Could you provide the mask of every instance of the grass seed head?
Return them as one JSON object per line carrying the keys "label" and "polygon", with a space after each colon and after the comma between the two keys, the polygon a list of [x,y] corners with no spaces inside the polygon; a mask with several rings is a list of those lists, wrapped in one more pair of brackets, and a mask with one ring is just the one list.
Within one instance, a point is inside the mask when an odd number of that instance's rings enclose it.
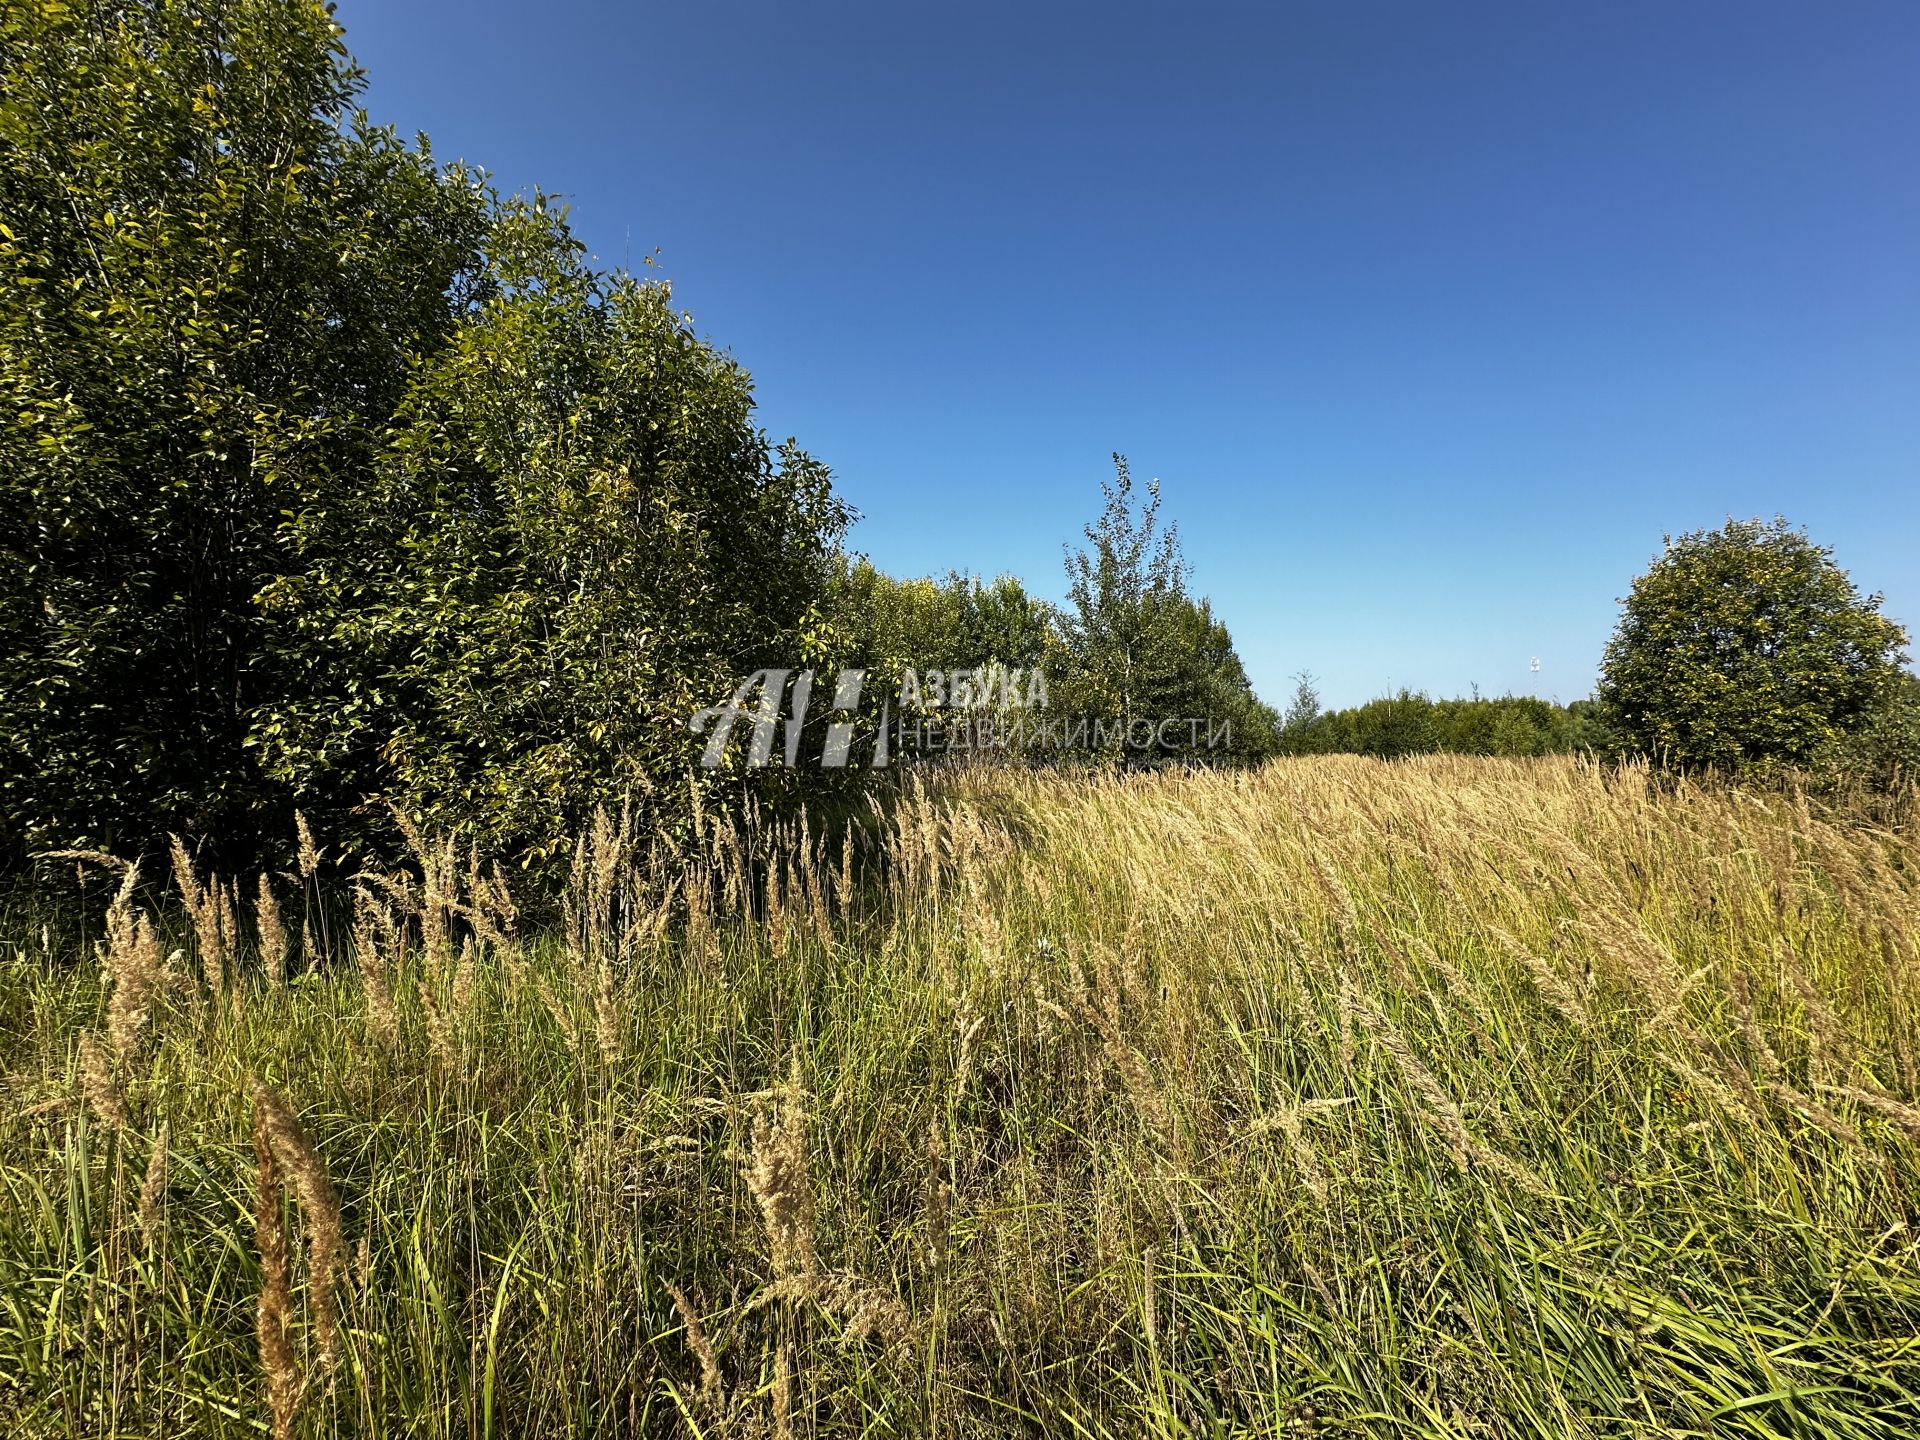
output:
{"label": "grass seed head", "polygon": [[322,1364],[330,1368],[337,1358],[337,1308],[335,1294],[336,1275],[345,1258],[342,1223],[337,1197],[319,1153],[283,1099],[265,1083],[255,1082],[253,1089],[257,1132],[265,1135],[278,1168],[299,1204],[309,1235],[309,1283],[315,1335]]}
{"label": "grass seed head", "polygon": [[820,1267],[813,1234],[814,1207],[808,1164],[805,1101],[797,1055],[784,1082],[753,1118],[752,1147],[745,1166],[745,1179],[761,1216],[777,1281],[805,1281],[817,1275]]}
{"label": "grass seed head", "polygon": [[108,1050],[91,1032],[80,1036],[78,1048],[81,1091],[94,1112],[104,1124],[115,1131],[127,1129],[131,1122],[131,1117]]}

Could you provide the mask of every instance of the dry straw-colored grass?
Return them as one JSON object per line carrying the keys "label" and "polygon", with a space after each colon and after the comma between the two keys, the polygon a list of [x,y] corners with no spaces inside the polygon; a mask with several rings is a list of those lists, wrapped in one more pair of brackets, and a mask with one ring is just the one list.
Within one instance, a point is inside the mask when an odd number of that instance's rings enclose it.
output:
{"label": "dry straw-colored grass", "polygon": [[24,1094],[55,1096],[0,1125],[0,1391],[19,1434],[548,1435],[1910,1435],[1920,1423],[1919,857],[1912,836],[1827,814],[1797,796],[1710,789],[1565,761],[1323,759],[1224,773],[1080,776],[983,770],[913,778],[882,805],[825,823],[700,814],[698,843],[678,854],[611,813],[581,836],[558,924],[530,935],[498,865],[413,831],[409,865],[355,881],[332,955],[321,840],[301,821],[296,897],[257,876],[243,925],[240,886],[174,852],[178,910],[154,912],[123,865],[100,927],[98,970],[20,944],[0,994],[16,1024],[5,1062]]}

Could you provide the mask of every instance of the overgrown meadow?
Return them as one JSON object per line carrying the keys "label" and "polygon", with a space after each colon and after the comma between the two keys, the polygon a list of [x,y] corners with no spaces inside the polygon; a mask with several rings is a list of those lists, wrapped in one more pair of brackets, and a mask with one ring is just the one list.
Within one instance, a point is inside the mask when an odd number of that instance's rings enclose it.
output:
{"label": "overgrown meadow", "polygon": [[1920,1423],[1915,841],[1826,817],[1798,801],[1573,762],[1312,757],[1229,774],[945,773],[839,830],[706,823],[693,850],[670,856],[607,819],[581,842],[563,916],[535,924],[498,870],[419,837],[405,873],[363,877],[340,907],[299,876],[208,877],[180,858],[188,909],[161,906],[158,881],[94,860],[85,936],[64,912],[10,911],[0,997],[9,1101],[0,1132],[0,1393],[16,1435],[1378,1436],[1597,1435],[1909,1436]]}

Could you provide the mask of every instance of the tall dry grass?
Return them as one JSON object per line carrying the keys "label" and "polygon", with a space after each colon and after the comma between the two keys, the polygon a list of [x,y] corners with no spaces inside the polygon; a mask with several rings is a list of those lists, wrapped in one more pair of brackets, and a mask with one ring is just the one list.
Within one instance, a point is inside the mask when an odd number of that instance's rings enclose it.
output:
{"label": "tall dry grass", "polygon": [[1911,836],[1833,821],[1786,797],[1676,786],[1572,763],[1324,758],[1247,773],[1097,777],[955,773],[834,834],[708,817],[694,851],[672,856],[609,816],[581,838],[561,923],[530,935],[500,870],[425,836],[405,873],[362,877],[338,946],[321,933],[312,866],[244,888],[178,857],[186,909],[151,914],[130,871],[110,874],[96,968],[16,923],[0,979],[11,1114],[0,1122],[0,1392],[19,1434],[700,1435],[1910,1435],[1920,1423],[1919,1117],[1915,1009],[1920,860]]}

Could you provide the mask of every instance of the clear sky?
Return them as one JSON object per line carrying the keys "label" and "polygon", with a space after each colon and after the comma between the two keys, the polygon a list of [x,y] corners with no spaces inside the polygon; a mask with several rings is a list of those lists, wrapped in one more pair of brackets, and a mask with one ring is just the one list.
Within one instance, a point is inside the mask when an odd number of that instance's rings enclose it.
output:
{"label": "clear sky", "polygon": [[1015,572],[1052,599],[1064,593],[1060,546],[1096,513],[1111,450],[1160,479],[1195,570],[1267,699],[1283,702],[1294,671],[1311,668],[1332,704],[1399,688],[1584,696],[1628,585],[1670,533],[1776,512],[1806,526],[1898,620],[1920,627],[1920,3],[1442,3],[1068,4],[938,0],[504,4],[496,0],[342,0],[348,43],[370,72],[369,110],[492,172],[502,187],[563,193],[583,239],[609,265],[657,258],[699,328],[753,371],[764,425],[825,459],[862,517],[851,543],[893,573]]}

